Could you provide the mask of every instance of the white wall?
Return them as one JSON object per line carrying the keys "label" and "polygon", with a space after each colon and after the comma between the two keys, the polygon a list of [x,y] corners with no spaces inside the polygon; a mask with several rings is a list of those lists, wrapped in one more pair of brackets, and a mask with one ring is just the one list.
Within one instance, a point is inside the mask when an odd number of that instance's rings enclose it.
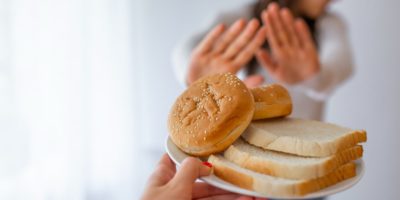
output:
{"label": "white wall", "polygon": [[[359,184],[347,191],[331,197],[334,199],[395,199],[400,196],[400,191],[397,186],[400,182],[400,155],[400,137],[397,132],[400,128],[400,121],[398,115],[400,111],[400,81],[397,77],[400,72],[400,43],[398,39],[400,32],[399,20],[400,12],[396,12],[400,5],[400,1],[390,0],[383,1],[341,1],[335,2],[333,8],[342,14],[348,21],[357,70],[355,76],[334,94],[329,103],[327,110],[327,120],[354,128],[362,128],[368,130],[368,142],[365,147],[366,174]],[[184,34],[197,27],[208,16],[220,8],[227,8],[247,1],[242,0],[228,1],[187,1],[179,0],[161,1],[148,0],[141,1],[139,33],[140,49],[139,66],[142,79],[140,80],[142,93],[141,104],[141,122],[142,144],[144,149],[150,149],[146,155],[151,155],[144,174],[149,173],[158,156],[162,151],[163,140],[167,134],[166,123],[168,111],[175,98],[182,90],[173,76],[170,58],[172,47]]]}
{"label": "white wall", "polygon": [[368,133],[368,141],[365,147],[366,174],[362,181],[352,189],[337,195],[333,199],[399,199],[400,195],[399,185],[400,181],[400,155],[400,136],[398,132],[400,128],[400,120],[399,116],[400,110],[400,80],[398,76],[400,72],[400,44],[399,40],[400,32],[399,20],[400,16],[398,9],[400,5],[400,1],[390,0],[383,1],[339,1],[334,7],[344,15],[351,30],[351,39],[353,44],[357,70],[355,76],[330,99],[327,115],[327,120],[357,128],[365,128]]}
{"label": "white wall", "polygon": [[132,0],[0,0],[0,200],[46,200],[53,199],[62,200],[133,199],[134,175],[138,170],[134,153],[135,145],[135,118],[133,108],[136,102],[135,95],[135,73],[133,69],[132,35]]}

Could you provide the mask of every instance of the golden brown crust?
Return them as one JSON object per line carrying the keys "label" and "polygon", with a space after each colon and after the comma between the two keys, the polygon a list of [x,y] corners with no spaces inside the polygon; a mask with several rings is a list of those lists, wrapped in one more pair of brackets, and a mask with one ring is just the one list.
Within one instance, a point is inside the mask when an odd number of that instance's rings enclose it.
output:
{"label": "golden brown crust", "polygon": [[266,85],[259,87],[251,89],[251,91],[254,97],[255,103],[256,108],[253,116],[253,120],[270,118],[279,117],[290,115],[292,111],[292,103],[290,95],[288,91],[282,86],[278,84],[269,84],[271,85]]}
{"label": "golden brown crust", "polygon": [[356,130],[351,133],[353,134],[349,134],[339,139],[339,140],[337,143],[337,147],[336,152],[338,152],[353,146],[359,143],[366,142],[367,140],[367,134],[365,130]]}
{"label": "golden brown crust", "polygon": [[217,74],[201,78],[195,82],[185,91],[178,97],[169,114],[168,127],[170,136],[172,140],[180,149],[189,154],[197,156],[206,156],[223,150],[235,141],[249,124],[254,112],[254,101],[251,93],[241,80],[234,75],[228,73],[224,74]]}
{"label": "golden brown crust", "polygon": [[356,160],[362,157],[363,155],[363,147],[360,145],[356,145],[356,146],[346,149],[332,156],[332,159],[327,160],[327,161],[324,165],[322,171],[322,173],[327,173],[332,171],[342,165],[349,162],[350,161]]}
{"label": "golden brown crust", "polygon": [[298,195],[304,195],[312,192],[317,191],[335,184],[339,182],[356,176],[356,167],[355,163],[351,162],[344,165],[343,165],[336,170],[322,177],[305,181],[303,183],[298,185],[295,190]]}
{"label": "golden brown crust", "polygon": [[210,163],[214,163],[213,166],[213,173],[220,178],[226,181],[245,189],[252,190],[253,188],[253,177],[235,170],[229,167],[219,163],[218,158],[214,157],[216,156],[211,155],[208,160]]}

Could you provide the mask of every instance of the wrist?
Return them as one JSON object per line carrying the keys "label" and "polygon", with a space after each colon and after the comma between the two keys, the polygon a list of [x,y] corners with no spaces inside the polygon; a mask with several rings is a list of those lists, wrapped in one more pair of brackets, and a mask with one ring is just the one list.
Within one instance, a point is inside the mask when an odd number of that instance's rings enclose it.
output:
{"label": "wrist", "polygon": [[303,77],[304,78],[300,81],[305,81],[311,79],[312,79],[312,77],[316,76],[320,71],[320,64],[318,60],[316,60],[311,66],[308,71],[307,71]]}

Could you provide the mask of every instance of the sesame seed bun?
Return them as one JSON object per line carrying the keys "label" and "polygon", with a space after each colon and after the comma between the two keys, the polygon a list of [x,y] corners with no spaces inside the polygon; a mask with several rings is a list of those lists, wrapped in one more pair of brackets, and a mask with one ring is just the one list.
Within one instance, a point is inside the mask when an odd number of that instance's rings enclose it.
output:
{"label": "sesame seed bun", "polygon": [[252,94],[242,81],[235,76],[229,73],[217,74],[204,77],[191,84],[177,99],[170,112],[168,122],[169,133],[172,140],[179,148],[190,155],[199,156],[207,156],[211,154],[223,151],[237,139],[248,126],[253,116],[254,110],[254,100]]}
{"label": "sesame seed bun", "polygon": [[270,118],[287,116],[291,114],[292,110],[292,103],[290,95],[288,91],[282,86],[278,84],[272,84],[250,89],[254,97],[255,103],[255,110],[253,120]]}

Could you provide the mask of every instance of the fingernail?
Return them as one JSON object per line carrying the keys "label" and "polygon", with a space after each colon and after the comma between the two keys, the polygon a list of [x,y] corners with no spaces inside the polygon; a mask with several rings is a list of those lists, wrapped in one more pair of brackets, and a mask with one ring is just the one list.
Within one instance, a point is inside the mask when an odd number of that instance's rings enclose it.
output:
{"label": "fingernail", "polygon": [[206,161],[205,161],[203,162],[202,163],[202,164],[210,168],[212,168],[212,164]]}

